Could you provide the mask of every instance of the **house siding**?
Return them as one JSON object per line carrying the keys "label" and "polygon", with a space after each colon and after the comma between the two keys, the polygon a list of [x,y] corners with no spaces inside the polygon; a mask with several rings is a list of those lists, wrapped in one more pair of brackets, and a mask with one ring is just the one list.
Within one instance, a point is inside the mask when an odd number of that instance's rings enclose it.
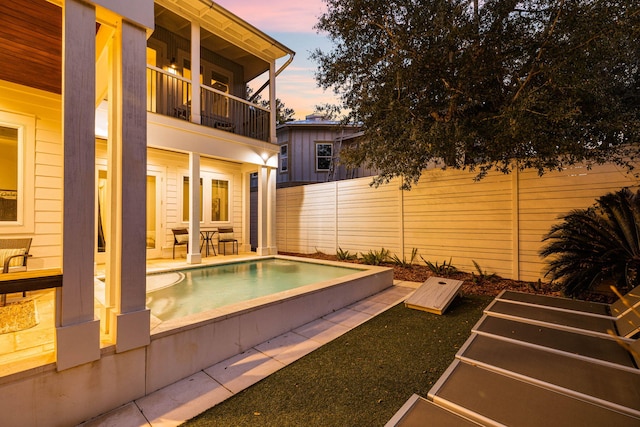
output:
{"label": "house siding", "polygon": [[[278,250],[284,252],[312,253],[318,250],[332,255],[340,248],[356,254],[384,248],[401,257],[409,257],[414,247],[425,260],[441,264],[446,261],[463,270],[475,272],[474,261],[484,270],[506,278],[535,281],[544,278],[545,264],[538,254],[543,245],[541,240],[560,215],[592,205],[599,196],[626,186],[637,189],[638,181],[612,164],[589,168],[578,166],[539,177],[535,171],[515,172],[509,175],[495,173],[478,182],[472,181],[475,175],[471,172],[438,169],[425,172],[417,185],[409,192],[399,190],[400,181],[396,180],[377,189],[370,186],[371,178],[365,178],[281,189],[277,190]],[[414,261],[423,264],[419,258]]]}
{"label": "house siding", "polygon": [[[161,201],[163,208],[157,213],[163,216],[162,221],[163,227],[161,240],[162,252],[162,257],[171,257],[171,252],[173,245],[173,237],[172,228],[183,227],[188,227],[188,223],[182,221],[181,203],[182,199],[180,186],[182,177],[188,174],[188,162],[189,156],[185,154],[149,148],[147,154],[147,166],[148,172],[159,172],[165,183],[161,192]],[[244,241],[242,231],[242,172],[239,164],[201,157],[200,166],[201,172],[207,172],[217,174],[223,174],[230,178],[232,195],[231,204],[231,224],[234,228],[234,232],[240,243]],[[106,164],[106,145],[105,141],[99,141],[97,153],[98,164]]]}
{"label": "house siding", "polygon": [[17,234],[0,225],[0,236],[5,237],[33,237],[28,268],[36,269],[57,267],[62,264],[62,158],[61,95],[0,80],[0,110],[12,113],[35,117],[35,145],[34,198],[25,200],[25,211],[34,211],[33,230]]}
{"label": "house siding", "polygon": [[[347,136],[356,132],[357,128],[349,128],[343,129],[336,125],[329,124],[309,125],[298,125],[294,122],[290,124],[286,124],[279,128],[277,134],[278,141],[280,145],[288,144],[288,163],[289,169],[288,173],[278,173],[277,182],[278,186],[285,186],[289,184],[298,185],[312,183],[321,183],[347,177],[343,166],[333,165],[336,170],[332,175],[329,171],[316,171],[316,142],[334,143],[334,158],[339,155],[339,148],[336,139],[342,135]],[[356,170],[360,174],[372,175],[367,169],[363,168]]]}

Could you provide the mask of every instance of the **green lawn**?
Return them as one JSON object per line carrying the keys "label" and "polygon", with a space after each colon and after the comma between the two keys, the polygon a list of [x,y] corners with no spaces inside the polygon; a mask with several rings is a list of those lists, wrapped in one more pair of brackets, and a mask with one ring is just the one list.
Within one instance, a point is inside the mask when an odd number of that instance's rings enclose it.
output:
{"label": "green lawn", "polygon": [[184,426],[307,426],[383,426],[413,393],[424,396],[452,361],[456,352],[468,337],[472,326],[476,323],[491,297],[465,296],[454,301],[445,315],[441,316],[407,308],[400,304],[286,367],[233,397],[185,423]]}

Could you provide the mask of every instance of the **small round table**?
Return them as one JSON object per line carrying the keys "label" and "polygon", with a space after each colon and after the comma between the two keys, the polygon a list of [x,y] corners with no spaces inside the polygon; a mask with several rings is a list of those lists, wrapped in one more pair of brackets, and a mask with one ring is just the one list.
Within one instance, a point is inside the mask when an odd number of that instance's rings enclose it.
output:
{"label": "small round table", "polygon": [[218,231],[217,229],[201,229],[200,231],[203,241],[200,248],[201,252],[204,245],[205,249],[205,256],[209,256],[209,247],[214,250],[212,254],[217,255],[215,247],[213,243],[213,238]]}

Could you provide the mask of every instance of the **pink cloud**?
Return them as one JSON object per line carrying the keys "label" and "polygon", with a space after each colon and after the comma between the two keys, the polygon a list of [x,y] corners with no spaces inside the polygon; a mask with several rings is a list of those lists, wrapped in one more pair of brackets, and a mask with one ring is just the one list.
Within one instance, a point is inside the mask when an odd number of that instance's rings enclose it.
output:
{"label": "pink cloud", "polygon": [[293,2],[290,0],[272,0],[268,1],[260,0],[216,0],[217,3],[254,26],[266,32],[315,32],[313,27],[316,23],[318,18],[325,9],[325,3],[321,0],[305,0],[297,2]]}

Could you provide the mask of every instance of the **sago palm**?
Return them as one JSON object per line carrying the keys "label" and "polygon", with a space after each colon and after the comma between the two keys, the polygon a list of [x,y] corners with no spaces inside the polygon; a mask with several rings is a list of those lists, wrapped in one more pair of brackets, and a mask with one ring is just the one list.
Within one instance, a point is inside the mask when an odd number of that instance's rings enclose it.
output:
{"label": "sago palm", "polygon": [[638,284],[638,274],[640,270],[640,191],[634,193],[625,188],[614,193],[609,193],[599,198],[594,206],[583,210],[575,210],[560,218],[562,222],[553,226],[543,240],[550,243],[541,250],[541,256],[549,258],[549,267],[545,276],[560,283],[566,295],[575,296],[591,289],[601,282],[609,282],[623,292],[627,291]]}

